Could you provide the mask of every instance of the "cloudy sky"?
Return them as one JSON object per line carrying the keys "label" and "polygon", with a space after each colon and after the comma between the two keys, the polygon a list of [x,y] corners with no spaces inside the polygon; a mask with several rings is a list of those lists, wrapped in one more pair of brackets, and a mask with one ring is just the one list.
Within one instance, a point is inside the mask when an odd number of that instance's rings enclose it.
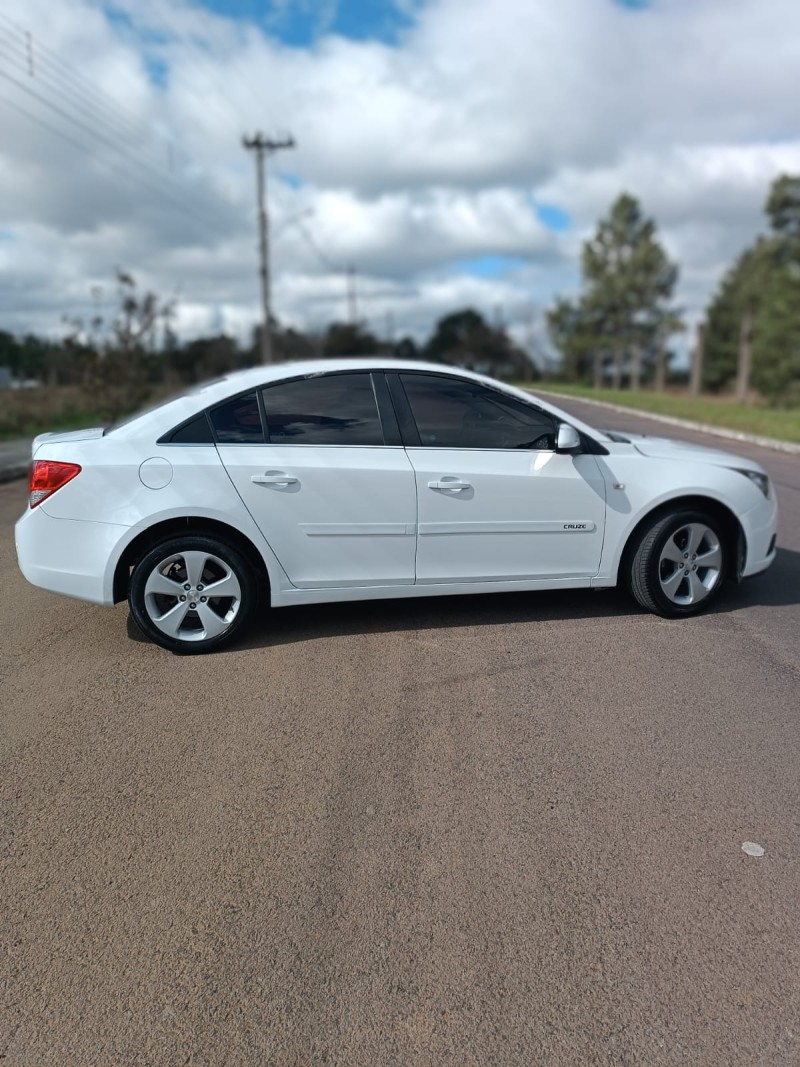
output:
{"label": "cloudy sky", "polygon": [[254,160],[241,144],[242,135],[293,136],[297,145],[270,158],[269,183],[275,312],[284,323],[312,329],[347,315],[347,267],[357,271],[358,314],[378,333],[426,335],[441,314],[469,304],[509,325],[519,342],[538,344],[542,313],[555,294],[577,290],[580,244],[623,188],[640,198],[682,269],[678,300],[693,322],[731,259],[759,231],[768,184],[781,171],[800,172],[800,4],[793,0],[202,0],[3,0],[0,27],[0,328],[59,334],[65,316],[112,308],[116,266],[131,270],[142,285],[178,299],[181,336],[223,330],[246,338],[258,314]]}

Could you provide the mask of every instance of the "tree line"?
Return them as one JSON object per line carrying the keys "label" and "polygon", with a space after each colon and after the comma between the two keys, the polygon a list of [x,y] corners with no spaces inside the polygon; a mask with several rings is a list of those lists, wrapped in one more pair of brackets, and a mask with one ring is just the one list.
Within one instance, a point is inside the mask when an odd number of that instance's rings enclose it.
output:
{"label": "tree line", "polygon": [[[547,313],[548,332],[563,361],[562,368],[566,379],[601,386],[638,388],[645,383],[663,390],[673,356],[669,342],[686,327],[683,314],[673,301],[679,271],[659,240],[655,221],[645,216],[637,199],[623,192],[583,246],[581,258],[582,288],[577,298],[559,298]],[[734,389],[738,399],[747,402],[753,389],[772,404],[800,404],[800,176],[783,175],[773,182],[765,206],[768,229],[740,254],[723,278],[707,309],[692,344],[691,391],[725,392]]]}
{"label": "tree line", "polygon": [[[108,318],[97,314],[88,320],[65,317],[66,336],[58,341],[31,334],[16,336],[0,329],[0,365],[14,383],[72,389],[81,393],[98,413],[111,420],[157,395],[260,363],[260,328],[255,329],[250,344],[242,345],[233,337],[221,333],[181,342],[173,328],[176,306],[152,292],[141,292],[130,272],[117,271],[115,308]],[[503,326],[489,324],[480,313],[469,307],[443,316],[422,345],[408,335],[395,341],[378,336],[362,322],[334,322],[319,333],[305,332],[271,321],[273,359],[279,361],[382,354],[452,364],[509,380],[532,380],[539,374],[525,352],[517,347]]]}
{"label": "tree line", "polygon": [[[684,315],[673,299],[679,271],[660,242],[655,221],[645,215],[636,198],[623,192],[583,246],[581,257],[582,286],[576,298],[558,298],[546,315],[549,335],[561,359],[558,374],[567,380],[617,388],[665,387],[672,371],[674,337],[685,329]],[[248,345],[224,334],[181,341],[174,330],[176,306],[152,292],[141,292],[130,272],[117,270],[115,309],[107,316],[96,314],[87,320],[65,317],[65,335],[60,341],[0,331],[0,365],[13,380],[77,389],[90,398],[96,411],[111,419],[156,395],[259,363],[259,330]],[[692,344],[692,391],[735,392],[744,401],[754,389],[772,404],[800,404],[800,176],[783,175],[772,184],[765,206],[768,229],[743,251],[721,281]],[[334,322],[320,332],[304,332],[274,321],[270,325],[275,360],[385,354],[457,365],[508,380],[535,380],[541,371],[501,325],[491,324],[477,311],[467,307],[443,316],[422,344],[407,336],[395,340],[380,336],[362,322]]]}

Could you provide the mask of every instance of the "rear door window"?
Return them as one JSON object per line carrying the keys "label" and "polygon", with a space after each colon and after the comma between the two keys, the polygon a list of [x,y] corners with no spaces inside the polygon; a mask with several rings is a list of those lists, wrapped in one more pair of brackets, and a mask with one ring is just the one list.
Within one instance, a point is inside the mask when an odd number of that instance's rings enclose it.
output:
{"label": "rear door window", "polygon": [[257,394],[254,392],[237,397],[211,409],[209,413],[216,440],[221,444],[236,443],[258,443],[264,441],[263,428],[259,408]]}
{"label": "rear door window", "polygon": [[266,387],[262,393],[267,422],[268,439],[272,443],[286,444],[372,446],[385,444],[371,377],[369,372],[324,375],[280,383]]}

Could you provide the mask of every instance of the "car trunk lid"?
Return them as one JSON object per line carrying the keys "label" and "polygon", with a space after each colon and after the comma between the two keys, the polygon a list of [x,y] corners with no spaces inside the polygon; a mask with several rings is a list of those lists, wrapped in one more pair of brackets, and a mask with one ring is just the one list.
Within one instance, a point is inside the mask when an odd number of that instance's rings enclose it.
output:
{"label": "car trunk lid", "polygon": [[105,431],[105,427],[94,427],[85,429],[59,432],[46,432],[38,435],[33,439],[31,455],[34,457],[41,445],[58,444],[103,438]]}

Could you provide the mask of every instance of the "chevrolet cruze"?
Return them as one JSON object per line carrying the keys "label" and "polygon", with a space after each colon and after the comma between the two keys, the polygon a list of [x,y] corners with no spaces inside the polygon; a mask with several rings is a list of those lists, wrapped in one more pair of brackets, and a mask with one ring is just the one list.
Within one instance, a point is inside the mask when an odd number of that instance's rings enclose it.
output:
{"label": "chevrolet cruze", "polygon": [[138,627],[157,644],[180,653],[216,649],[242,631],[262,601],[273,607],[350,600],[518,590],[601,588],[624,584],[641,607],[664,616],[687,616],[707,608],[725,581],[763,572],[775,557],[777,509],[774,491],[764,470],[752,460],[665,439],[600,432],[519,389],[471,373],[411,361],[343,359],[252,368],[214,382],[113,428],[41,435],[34,441],[27,510],[15,527],[19,565],[29,582],[54,592],[108,606],[127,599]]}

